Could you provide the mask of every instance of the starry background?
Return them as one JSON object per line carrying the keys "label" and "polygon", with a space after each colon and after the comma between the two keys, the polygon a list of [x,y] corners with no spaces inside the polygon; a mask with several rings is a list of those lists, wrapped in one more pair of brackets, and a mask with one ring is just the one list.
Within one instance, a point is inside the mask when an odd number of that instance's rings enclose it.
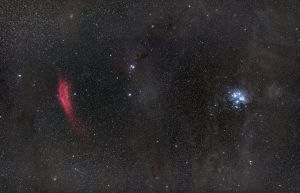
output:
{"label": "starry background", "polygon": [[[300,87],[300,2],[296,0],[248,0],[244,1],[194,0],[64,0],[27,1],[23,0],[0,0],[0,193],[98,193],[107,192],[154,193],[158,192],[183,193],[222,192],[265,193],[295,193],[300,191],[299,145]],[[57,97],[58,77],[63,77],[70,85],[70,96],[74,109],[74,115],[88,134],[79,134],[67,119]]]}

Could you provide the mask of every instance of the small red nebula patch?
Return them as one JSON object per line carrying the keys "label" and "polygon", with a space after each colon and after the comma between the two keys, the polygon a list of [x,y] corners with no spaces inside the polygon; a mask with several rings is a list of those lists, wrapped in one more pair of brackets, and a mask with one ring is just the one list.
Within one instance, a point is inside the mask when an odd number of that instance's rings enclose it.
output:
{"label": "small red nebula patch", "polygon": [[67,81],[62,78],[59,78],[58,82],[57,91],[57,97],[60,105],[64,111],[65,115],[67,119],[70,123],[73,129],[78,133],[82,134],[86,133],[85,129],[81,126],[80,122],[76,117],[75,115],[73,106],[70,95],[70,85]]}
{"label": "small red nebula patch", "polygon": [[67,117],[72,117],[73,115],[73,110],[72,103],[70,97],[70,87],[67,81],[63,80],[64,79],[59,79],[57,91],[57,94],[59,102],[65,113]]}

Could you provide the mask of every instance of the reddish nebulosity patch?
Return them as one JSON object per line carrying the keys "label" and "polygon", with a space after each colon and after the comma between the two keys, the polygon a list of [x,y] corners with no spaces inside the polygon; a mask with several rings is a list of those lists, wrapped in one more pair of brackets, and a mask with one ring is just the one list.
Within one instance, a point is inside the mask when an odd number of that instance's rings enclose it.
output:
{"label": "reddish nebulosity patch", "polygon": [[63,80],[64,79],[59,79],[57,91],[58,101],[59,99],[60,104],[63,109],[65,113],[68,118],[73,116],[73,109],[70,98],[70,92],[69,94],[70,87],[67,81]]}
{"label": "reddish nebulosity patch", "polygon": [[67,119],[70,123],[72,127],[77,133],[81,134],[85,134],[86,132],[84,128],[81,125],[79,121],[76,117],[74,113],[74,110],[70,95],[70,85],[65,79],[61,78],[60,77],[58,81],[57,92],[57,97],[60,104],[65,113]]}

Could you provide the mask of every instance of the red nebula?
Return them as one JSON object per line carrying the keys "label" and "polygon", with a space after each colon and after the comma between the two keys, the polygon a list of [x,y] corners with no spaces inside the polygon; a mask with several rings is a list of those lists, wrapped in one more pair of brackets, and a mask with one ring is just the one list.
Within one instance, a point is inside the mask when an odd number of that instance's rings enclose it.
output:
{"label": "red nebula", "polygon": [[62,78],[59,78],[58,82],[57,93],[57,97],[59,102],[61,106],[64,111],[65,115],[67,119],[70,123],[72,127],[77,133],[82,134],[86,133],[79,121],[76,117],[75,115],[73,106],[70,95],[70,85],[67,81]]}
{"label": "red nebula", "polygon": [[73,107],[70,98],[70,87],[67,81],[63,80],[64,79],[59,79],[57,91],[58,101],[59,99],[60,104],[64,111],[67,117],[70,118],[74,116],[73,113]]}

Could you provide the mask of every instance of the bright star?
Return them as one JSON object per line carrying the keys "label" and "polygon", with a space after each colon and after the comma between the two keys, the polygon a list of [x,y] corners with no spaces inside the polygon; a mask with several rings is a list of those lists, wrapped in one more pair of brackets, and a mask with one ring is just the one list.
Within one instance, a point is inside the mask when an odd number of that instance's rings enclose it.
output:
{"label": "bright star", "polygon": [[134,70],[136,68],[135,65],[132,64],[128,67],[132,70]]}

